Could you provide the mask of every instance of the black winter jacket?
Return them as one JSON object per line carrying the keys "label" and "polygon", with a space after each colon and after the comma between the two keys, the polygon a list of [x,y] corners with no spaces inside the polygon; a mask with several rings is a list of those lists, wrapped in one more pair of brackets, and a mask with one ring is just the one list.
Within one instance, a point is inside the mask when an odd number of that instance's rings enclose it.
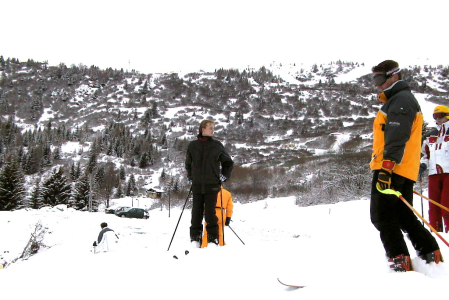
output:
{"label": "black winter jacket", "polygon": [[[187,178],[193,182],[192,189],[193,193],[199,193],[204,194],[209,193],[218,192],[220,188],[220,173],[224,175],[228,179],[230,178],[233,167],[233,162],[231,157],[227,153],[222,143],[210,137],[206,137],[198,136],[198,139],[189,143],[186,156],[185,165],[187,173]],[[221,173],[220,170],[220,163],[221,165]]]}
{"label": "black winter jacket", "polygon": [[384,93],[389,101],[382,106],[381,111],[388,116],[387,123],[385,127],[385,140],[384,159],[388,159],[400,163],[403,157],[406,143],[410,138],[411,130],[417,113],[421,111],[421,109],[417,101],[411,92],[410,87],[406,81],[399,81],[390,88],[384,91]]}

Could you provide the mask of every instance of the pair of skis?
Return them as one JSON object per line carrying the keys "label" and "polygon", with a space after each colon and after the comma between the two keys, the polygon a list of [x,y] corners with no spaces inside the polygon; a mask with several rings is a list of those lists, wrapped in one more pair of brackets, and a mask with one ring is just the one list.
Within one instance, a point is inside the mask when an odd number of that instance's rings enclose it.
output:
{"label": "pair of skis", "polygon": [[[296,289],[303,288],[306,286],[297,285],[293,285],[287,284],[283,282],[278,278],[277,277],[278,282],[285,286],[293,288],[298,288]],[[189,253],[189,251],[187,250],[185,250],[185,255],[188,255]],[[178,259],[178,258],[175,254],[173,257],[174,259]]]}
{"label": "pair of skis", "polygon": [[280,283],[285,286],[293,288],[298,288],[296,289],[303,288],[306,286],[297,285],[293,285],[287,284],[283,282],[278,278],[277,279],[279,282]]}
{"label": "pair of skis", "polygon": [[[294,285],[287,284],[283,282],[278,278],[277,277],[278,282],[285,286],[297,289],[302,288],[303,288],[306,286]],[[185,256],[186,255],[189,253],[187,249],[185,252]],[[173,258],[177,259],[179,258],[175,255],[174,254]]]}

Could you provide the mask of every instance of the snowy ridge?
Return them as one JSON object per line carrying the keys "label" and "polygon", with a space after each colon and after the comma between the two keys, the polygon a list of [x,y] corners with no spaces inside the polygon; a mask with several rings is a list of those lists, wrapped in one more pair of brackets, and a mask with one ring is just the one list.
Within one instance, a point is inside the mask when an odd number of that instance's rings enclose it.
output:
{"label": "snowy ridge", "polygon": [[[52,247],[43,249],[26,261],[19,261],[0,271],[3,299],[25,299],[31,297],[39,299],[61,299],[62,295],[69,299],[162,299],[196,299],[210,295],[218,299],[253,297],[264,299],[332,299],[336,296],[342,296],[346,299],[410,299],[431,298],[445,295],[449,278],[448,263],[426,265],[418,258],[407,240],[416,272],[396,273],[389,271],[378,233],[369,221],[369,201],[365,199],[335,204],[306,207],[296,207],[294,197],[263,200],[248,204],[235,204],[231,226],[246,245],[242,244],[230,230],[225,231],[227,246],[219,248],[191,249],[188,238],[190,210],[184,212],[171,248],[166,251],[181,212],[179,208],[172,209],[170,219],[167,210],[153,209],[148,220],[124,219],[108,214],[52,209],[6,212],[0,212],[0,255],[9,260],[20,254],[36,221],[40,219],[49,230],[43,243]],[[96,239],[104,220],[119,234],[120,239],[118,252],[96,254],[90,253],[92,243]],[[306,285],[305,289],[295,290],[284,287],[277,282],[278,277],[287,283]],[[449,258],[449,249],[438,239],[444,257]],[[419,197],[415,197],[415,208],[421,212]],[[186,249],[191,252],[187,255],[183,254]],[[443,234],[444,238],[449,239],[449,234]]]}

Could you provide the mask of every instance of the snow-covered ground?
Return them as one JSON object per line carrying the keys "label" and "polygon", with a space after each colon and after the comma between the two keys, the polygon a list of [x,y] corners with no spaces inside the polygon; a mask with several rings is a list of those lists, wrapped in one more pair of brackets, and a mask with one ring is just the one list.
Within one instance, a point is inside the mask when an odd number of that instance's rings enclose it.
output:
{"label": "snow-covered ground", "polygon": [[[26,261],[20,260],[0,270],[1,298],[10,300],[19,299],[199,299],[212,297],[216,299],[307,299],[419,299],[445,298],[449,281],[448,263],[426,265],[416,255],[409,243],[414,267],[420,272],[396,273],[389,271],[378,233],[369,220],[369,200],[363,199],[342,203],[309,207],[296,207],[294,197],[263,200],[248,204],[235,204],[231,226],[243,241],[245,246],[230,229],[225,231],[226,247],[191,250],[189,239],[190,210],[185,209],[170,250],[167,250],[182,209],[172,209],[170,218],[167,210],[152,209],[148,220],[119,218],[111,214],[82,212],[71,210],[46,209],[26,211],[0,212],[0,255],[8,261],[20,255],[39,220],[48,229],[43,242],[48,245]],[[95,254],[90,250],[104,220],[120,235],[119,247],[116,252]],[[291,289],[277,283],[277,277],[288,283],[306,285],[305,289]],[[449,258],[449,248],[437,238],[444,257]],[[416,210],[421,211],[420,197],[414,199]],[[449,234],[442,234],[445,239],[449,239]],[[185,250],[191,251],[187,256]]]}

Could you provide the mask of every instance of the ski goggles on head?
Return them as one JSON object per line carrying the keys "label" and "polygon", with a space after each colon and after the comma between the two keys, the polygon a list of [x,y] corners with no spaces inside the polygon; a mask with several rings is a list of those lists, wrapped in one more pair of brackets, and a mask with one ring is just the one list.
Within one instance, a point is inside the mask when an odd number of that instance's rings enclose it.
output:
{"label": "ski goggles on head", "polygon": [[441,118],[443,118],[449,115],[448,113],[434,113],[433,116],[434,119]]}
{"label": "ski goggles on head", "polygon": [[398,73],[402,71],[401,70],[400,68],[395,68],[389,71],[384,74],[375,74],[373,77],[374,84],[377,86],[383,85],[386,81],[387,79],[392,77],[393,75]]}

